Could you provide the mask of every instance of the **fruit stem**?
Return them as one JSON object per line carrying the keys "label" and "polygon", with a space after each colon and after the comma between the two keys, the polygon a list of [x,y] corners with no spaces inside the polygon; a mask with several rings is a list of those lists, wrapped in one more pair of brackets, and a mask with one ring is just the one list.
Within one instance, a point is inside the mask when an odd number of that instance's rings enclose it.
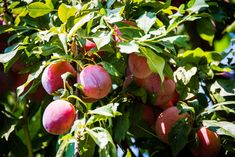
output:
{"label": "fruit stem", "polygon": [[24,130],[25,141],[27,146],[28,152],[28,157],[33,157],[33,153],[31,141],[29,130],[28,125],[28,117],[29,107],[27,103],[26,102],[24,106],[23,121],[23,132]]}

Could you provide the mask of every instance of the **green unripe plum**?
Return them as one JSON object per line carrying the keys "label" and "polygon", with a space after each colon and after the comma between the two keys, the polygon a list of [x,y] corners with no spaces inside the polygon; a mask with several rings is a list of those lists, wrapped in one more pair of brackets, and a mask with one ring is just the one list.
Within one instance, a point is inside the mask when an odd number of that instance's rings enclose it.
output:
{"label": "green unripe plum", "polygon": [[217,157],[219,155],[221,144],[220,138],[215,132],[211,131],[205,127],[201,127],[197,132],[197,139],[198,137],[199,145],[191,151],[195,157]]}
{"label": "green unripe plum", "polygon": [[73,67],[72,65],[65,61],[58,61],[60,62],[53,63],[46,67],[44,71],[43,72],[41,80],[42,84],[42,85],[47,93],[50,94],[52,94],[58,90],[58,89],[63,88],[63,81],[61,77],[61,75],[67,72],[70,72],[75,78],[76,76],[76,72]]}
{"label": "green unripe plum", "polygon": [[106,96],[107,96],[111,89],[112,83],[112,81],[110,76],[108,73],[102,66],[98,65],[89,65],[83,69],[79,75],[78,73],[77,82],[80,83],[82,86],[82,91],[84,95],[90,98],[96,99],[100,99],[105,97]]}
{"label": "green unripe plum", "polygon": [[72,126],[74,122],[76,116],[76,112],[74,107],[70,102],[63,100],[55,100],[48,105],[44,111],[42,120],[43,126],[47,132],[51,134],[58,135],[64,134],[68,132]]}

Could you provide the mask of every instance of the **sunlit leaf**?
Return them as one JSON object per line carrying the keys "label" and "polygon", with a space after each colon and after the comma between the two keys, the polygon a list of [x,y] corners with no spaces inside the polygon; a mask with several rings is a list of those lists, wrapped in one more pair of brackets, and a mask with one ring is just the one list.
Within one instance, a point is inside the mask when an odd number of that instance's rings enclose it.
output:
{"label": "sunlit leaf", "polygon": [[29,15],[34,18],[42,16],[51,12],[55,8],[51,7],[51,5],[48,5],[41,2],[33,2],[35,3],[31,3],[28,7],[29,11]]}
{"label": "sunlit leaf", "polygon": [[206,0],[191,0],[191,3],[189,3],[193,5],[189,7],[191,8],[187,9],[187,10],[191,12],[195,12],[195,13],[199,12],[200,9],[210,6],[204,1]]}
{"label": "sunlit leaf", "polygon": [[139,52],[139,45],[134,41],[130,41],[132,42],[119,42],[117,43],[117,47],[121,48],[120,49],[121,54],[122,53],[126,53],[129,54],[135,52]]}
{"label": "sunlit leaf", "polygon": [[136,20],[137,26],[143,30],[144,30],[145,33],[149,33],[148,32],[155,22],[157,18],[156,17],[156,13],[150,12],[146,12]]}
{"label": "sunlit leaf", "polygon": [[206,18],[201,18],[203,19],[200,19],[196,21],[197,23],[197,31],[202,39],[203,39],[209,42],[210,45],[212,45],[215,33],[215,26],[210,19]]}
{"label": "sunlit leaf", "polygon": [[92,12],[80,18],[76,24],[72,27],[68,34],[68,39],[70,39],[76,32],[77,31],[86,23],[91,20],[94,16],[94,13]]}
{"label": "sunlit leaf", "polygon": [[164,80],[164,76],[163,72],[165,65],[165,60],[160,56],[159,56],[152,51],[151,49],[143,47],[140,48],[142,54],[147,58],[147,62],[150,68],[153,72],[158,73],[162,81]]}
{"label": "sunlit leaf", "polygon": [[233,138],[235,138],[235,131],[234,133],[235,127],[235,123],[233,122],[223,121],[207,120],[203,120],[203,125],[212,129],[216,131],[217,134],[221,135],[225,135],[229,136]]}
{"label": "sunlit leaf", "polygon": [[77,10],[75,7],[72,7],[67,5],[63,3],[59,6],[58,11],[58,16],[63,23],[67,22],[68,19],[72,16],[74,16]]}
{"label": "sunlit leaf", "polygon": [[98,50],[106,45],[110,43],[112,34],[111,32],[100,32],[97,36],[93,38],[94,41],[96,45]]}

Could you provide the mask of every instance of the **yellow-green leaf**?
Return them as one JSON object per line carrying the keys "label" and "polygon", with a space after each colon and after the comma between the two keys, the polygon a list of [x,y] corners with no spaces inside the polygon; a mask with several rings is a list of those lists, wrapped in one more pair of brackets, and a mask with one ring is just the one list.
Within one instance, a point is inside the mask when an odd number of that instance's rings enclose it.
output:
{"label": "yellow-green leaf", "polygon": [[47,14],[51,12],[51,10],[52,12],[54,8],[51,7],[51,5],[48,5],[41,2],[33,2],[35,3],[31,3],[28,8],[29,10],[29,16],[30,16],[34,18],[42,16]]}
{"label": "yellow-green leaf", "polygon": [[58,16],[60,20],[64,23],[67,22],[67,21],[70,17],[75,15],[77,9],[74,7],[69,6],[64,4],[63,2],[59,7],[58,10]]}

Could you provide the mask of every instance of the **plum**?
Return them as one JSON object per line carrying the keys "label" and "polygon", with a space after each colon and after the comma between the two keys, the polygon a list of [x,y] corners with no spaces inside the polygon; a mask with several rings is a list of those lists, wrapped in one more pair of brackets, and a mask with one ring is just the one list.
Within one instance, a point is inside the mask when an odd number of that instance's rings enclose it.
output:
{"label": "plum", "polygon": [[215,132],[211,131],[207,128],[205,127],[201,127],[197,132],[197,136],[199,143],[199,144],[196,148],[192,149],[192,152],[195,157],[206,157],[210,156],[211,157],[215,157],[219,155],[221,145],[219,144],[221,143],[220,138]]}
{"label": "plum", "polygon": [[43,72],[41,80],[43,86],[46,92],[51,95],[52,94],[58,90],[58,89],[63,88],[63,81],[61,77],[61,75],[67,72],[70,72],[75,78],[76,76],[76,72],[72,65],[69,63],[65,61],[58,61],[58,62],[50,64],[48,67],[47,66]]}
{"label": "plum", "polygon": [[44,111],[42,119],[43,126],[48,133],[56,135],[59,135],[67,133],[71,128],[73,124],[76,117],[76,112],[74,107],[70,102],[63,100],[55,100],[48,105]]}
{"label": "plum", "polygon": [[90,98],[96,99],[100,99],[105,97],[106,96],[107,96],[111,89],[112,83],[112,81],[110,76],[108,73],[102,66],[98,65],[89,65],[83,69],[79,75],[78,73],[77,82],[80,83],[82,86],[82,91],[84,95]]}
{"label": "plum", "polygon": [[147,60],[144,56],[140,56],[135,53],[131,53],[129,56],[128,61],[128,65],[132,74],[137,78],[142,79],[146,78],[151,75],[152,71],[150,69],[148,65]]}
{"label": "plum", "polygon": [[189,117],[189,114],[185,113],[181,114],[179,114],[179,110],[174,106],[171,107],[163,111],[158,117],[155,124],[155,131],[159,139],[165,143],[169,144],[168,143],[168,136],[172,128],[176,123],[180,119]]}

